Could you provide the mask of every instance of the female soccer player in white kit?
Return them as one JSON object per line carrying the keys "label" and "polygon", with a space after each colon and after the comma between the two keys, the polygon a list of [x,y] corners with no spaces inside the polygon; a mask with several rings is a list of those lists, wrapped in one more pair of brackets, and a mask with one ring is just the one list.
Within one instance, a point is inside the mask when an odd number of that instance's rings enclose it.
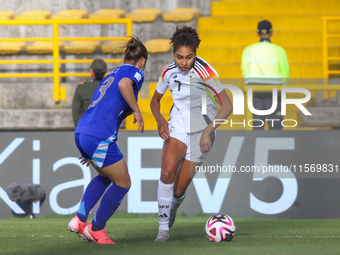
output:
{"label": "female soccer player in white kit", "polygon": [[[213,119],[226,119],[232,111],[232,105],[225,90],[220,88],[214,88],[218,83],[218,74],[206,61],[196,56],[196,50],[200,43],[199,35],[193,27],[184,26],[181,28],[177,27],[175,32],[170,39],[173,44],[173,54],[174,60],[165,66],[162,71],[150,105],[153,114],[158,124],[159,135],[164,141],[161,165],[161,174],[158,186],[158,200],[159,232],[155,241],[169,241],[169,228],[174,222],[177,210],[184,199],[186,194],[186,190],[192,179],[195,173],[195,167],[201,165],[211,149],[218,125],[214,125]],[[170,89],[174,101],[174,105],[171,111],[168,123],[160,113],[160,100],[167,89]],[[202,115],[201,99],[202,93],[206,93],[207,109],[207,115]],[[214,100],[207,94],[213,94],[221,106],[219,110],[215,105]]]}

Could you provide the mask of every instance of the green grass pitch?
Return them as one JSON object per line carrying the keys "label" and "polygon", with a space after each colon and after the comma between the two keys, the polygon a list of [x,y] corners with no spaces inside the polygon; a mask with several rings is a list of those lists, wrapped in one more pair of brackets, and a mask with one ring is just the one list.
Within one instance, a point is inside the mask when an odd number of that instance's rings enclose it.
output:
{"label": "green grass pitch", "polygon": [[32,220],[28,218],[16,218],[0,219],[0,255],[66,255],[70,254],[75,255],[94,254],[98,255],[115,254],[159,254],[164,255],[169,254],[173,255],[180,254],[190,255],[207,254],[302,254],[340,254],[340,219],[319,220],[299,219],[286,219],[233,217],[237,227],[236,235],[230,243],[212,243],[205,237],[204,230],[205,222],[211,215],[194,215],[190,217],[183,215],[178,216],[175,223],[170,232],[170,242],[158,243],[153,242],[158,231],[158,224],[157,215],[141,215],[122,213],[117,213],[108,222],[106,230],[112,234],[111,239],[115,241],[117,245],[100,245],[82,240],[78,236],[67,229],[67,225],[72,216],[53,215],[36,218]]}

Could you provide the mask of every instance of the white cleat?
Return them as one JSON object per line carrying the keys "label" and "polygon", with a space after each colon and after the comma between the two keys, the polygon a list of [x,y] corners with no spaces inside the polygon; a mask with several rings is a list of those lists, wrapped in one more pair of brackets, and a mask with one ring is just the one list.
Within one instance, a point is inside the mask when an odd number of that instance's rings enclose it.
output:
{"label": "white cleat", "polygon": [[169,234],[169,231],[163,230],[159,230],[159,232],[155,240],[153,241],[157,242],[161,242],[168,241],[170,240]]}

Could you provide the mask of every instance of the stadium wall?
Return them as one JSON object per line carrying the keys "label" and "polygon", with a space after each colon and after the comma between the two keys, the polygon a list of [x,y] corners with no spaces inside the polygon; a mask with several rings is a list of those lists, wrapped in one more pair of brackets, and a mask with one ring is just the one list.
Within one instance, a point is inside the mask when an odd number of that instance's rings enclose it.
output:
{"label": "stadium wall", "polygon": [[[234,216],[255,216],[289,218],[339,218],[340,201],[338,197],[340,190],[338,183],[339,171],[338,151],[340,150],[340,130],[327,130],[323,131],[266,131],[218,131],[218,138],[203,167],[199,169],[197,174],[189,188],[187,197],[179,211],[190,215],[197,212],[210,213],[222,212]],[[81,165],[77,159],[79,155],[74,143],[72,131],[19,131],[17,132],[2,132],[0,139],[0,218],[26,215],[33,209],[36,216],[51,214],[75,214],[87,183],[96,175],[94,170]],[[160,175],[161,150],[163,142],[158,136],[157,132],[146,132],[142,134],[135,132],[120,131],[118,143],[127,161],[132,182],[132,187],[118,210],[133,213],[157,213],[157,181]],[[6,191],[7,187],[14,183],[30,183],[41,184],[46,192],[46,198],[32,206],[27,203],[15,203],[9,200]]]}
{"label": "stadium wall", "polygon": [[[30,10],[49,10],[53,15],[62,10],[73,9],[81,9],[86,11],[90,14],[100,9],[122,9],[127,13],[140,8],[158,8],[164,13],[176,8],[187,7],[194,7],[201,11],[202,16],[206,16],[210,15],[210,4],[211,0],[189,0],[185,1],[173,0],[147,0],[143,1],[137,0],[132,0],[118,1],[120,0],[108,1],[101,0],[95,1],[86,0],[80,1],[73,0],[47,1],[42,0],[28,1],[15,0],[3,3],[2,10],[9,10],[17,14]],[[189,22],[164,22],[161,17],[152,22],[133,23],[133,33],[138,36],[143,41],[161,38],[169,38],[172,32],[177,25],[185,25],[197,26],[197,18]],[[81,36],[96,37],[104,36],[115,37],[125,36],[125,26],[114,24],[105,26],[95,25],[82,25],[81,29],[76,25],[60,26],[59,33],[61,37],[77,37]],[[50,26],[0,26],[0,30],[1,36],[6,38],[15,37],[52,37],[53,34]],[[23,64],[19,68],[24,69]],[[14,59],[19,59],[15,55]]]}
{"label": "stadium wall", "polygon": [[213,0],[187,0],[183,1],[179,0],[124,0],[110,0],[112,1],[100,0],[95,1],[89,0],[60,0],[56,1],[50,0],[29,0],[25,1],[21,0],[14,0],[10,1],[6,1],[2,3],[2,10],[11,10],[18,14],[24,11],[31,10],[50,10],[53,14],[63,10],[70,9],[82,9],[86,10],[90,13],[100,9],[123,9],[127,12],[130,12],[136,9],[143,8],[157,8],[164,12],[169,11],[174,8],[191,7],[199,8],[204,16],[210,15],[210,2]]}
{"label": "stadium wall", "polygon": [[[63,78],[61,86],[67,87],[67,100],[61,100],[59,104],[55,104],[53,100],[53,80],[49,78],[38,78],[0,78],[0,130],[36,130],[43,129],[62,130],[74,128],[71,113],[71,103],[76,86],[81,82],[86,81],[91,77],[73,77]],[[50,1],[40,0],[30,1],[14,0],[3,3],[2,10],[10,10],[17,14],[30,10],[49,10],[54,14],[60,11],[68,9],[84,9],[90,14],[99,9],[116,8],[123,9],[128,13],[139,8],[160,8],[163,13],[178,7],[194,7],[199,9],[204,17],[210,14],[210,0],[189,0],[185,1],[173,0],[129,0],[121,1],[117,0],[109,1],[100,0],[95,2],[88,0],[80,1],[70,0]],[[152,22],[133,23],[133,33],[145,41],[152,39],[170,38],[177,25],[189,25],[197,28],[197,19],[187,22],[164,22],[161,17]],[[59,31],[61,37],[70,37],[87,36],[91,37],[106,36],[125,36],[125,25],[111,24],[109,25],[67,25],[60,26]],[[16,37],[20,38],[31,37],[52,37],[52,26],[0,26],[0,33],[2,37],[7,38]],[[144,90],[147,91],[148,82],[157,81],[160,71],[165,64],[172,60],[172,51],[165,53],[150,53],[145,72],[145,81]],[[53,72],[52,64],[7,64],[2,66],[2,72],[8,73]],[[122,58],[122,55],[112,54],[103,54],[100,50],[96,50],[92,55],[75,55],[62,53],[62,58],[69,59],[88,59],[101,58],[105,59]],[[23,51],[15,55],[3,55],[1,60],[23,60],[52,59],[52,55],[30,55]],[[89,72],[89,64],[71,64],[64,65],[67,72]],[[113,70],[117,65],[109,64],[108,69]]]}

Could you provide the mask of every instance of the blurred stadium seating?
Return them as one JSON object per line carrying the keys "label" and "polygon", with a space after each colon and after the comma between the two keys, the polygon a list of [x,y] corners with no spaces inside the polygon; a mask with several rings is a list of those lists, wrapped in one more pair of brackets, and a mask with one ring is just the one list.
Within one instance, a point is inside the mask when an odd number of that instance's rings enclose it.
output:
{"label": "blurred stadium seating", "polygon": [[0,20],[6,20],[13,19],[15,16],[14,12],[12,11],[0,11]]}
{"label": "blurred stadium seating", "polygon": [[191,21],[193,18],[198,17],[202,14],[201,13],[197,8],[178,8],[171,10],[168,12],[163,14],[162,17],[164,21],[171,22],[184,22]]}
{"label": "blurred stadium seating", "polygon": [[151,39],[153,40],[149,40],[144,43],[148,51],[148,53],[164,53],[168,52],[171,48],[172,47],[170,43],[169,39]]}
{"label": "blurred stadium seating", "polygon": [[[40,55],[45,54],[52,54],[53,52],[53,42],[51,41],[37,41],[35,42],[34,42],[30,45],[26,47],[27,53],[30,54],[36,54]],[[59,49],[62,50],[64,49],[64,44],[63,42],[59,42]]]}
{"label": "blurred stadium seating", "polygon": [[[202,41],[197,54],[212,64],[222,78],[237,78],[242,79],[240,64],[242,51],[247,46],[258,41],[256,34],[256,26],[259,20],[267,19],[272,22],[274,31],[272,42],[285,48],[290,65],[291,78],[323,78],[322,32],[323,26],[321,16],[340,15],[340,8],[333,8],[339,5],[337,0],[235,0],[205,1],[201,0],[194,4],[168,4],[166,9],[160,5],[152,5],[142,4],[136,9],[132,9],[127,5],[122,5],[115,9],[91,9],[79,8],[60,10],[38,10],[37,6],[32,5],[32,10],[25,10],[18,14],[11,11],[0,11],[0,20],[15,20],[29,23],[33,20],[96,20],[129,18],[133,19],[133,33],[143,40],[150,54],[147,67],[145,71],[146,83],[144,87],[147,92],[139,102],[147,123],[146,129],[157,129],[156,123],[151,113],[149,105],[161,67],[172,60],[171,44],[169,46],[169,38],[177,25],[196,25]],[[96,57],[117,59],[117,55],[111,55],[124,52],[122,39],[109,41],[95,40],[88,41],[85,39],[68,42],[60,42],[59,48],[62,58],[66,58],[67,67],[79,70],[67,61],[85,59],[89,60]],[[42,57],[46,61],[52,61],[53,47],[53,41],[42,41],[38,40],[24,42],[4,41],[0,43],[0,54],[10,61],[21,59],[26,56],[37,60]],[[61,37],[120,37],[125,36],[125,30],[114,24],[109,26],[98,25],[98,29],[90,29],[84,30],[80,27],[73,27],[66,25],[60,26],[60,33],[64,33]],[[339,57],[340,37],[333,37],[328,41],[328,57]],[[5,30],[4,37],[9,37],[13,34],[22,38],[31,37],[31,28],[25,28]],[[168,92],[163,99],[162,112],[167,115],[172,104],[171,96]],[[288,113],[286,117],[301,120],[298,109],[288,108]],[[330,32],[340,32],[339,23],[330,22],[328,28]],[[329,70],[339,70],[339,60],[330,60],[329,65]],[[46,33],[37,29],[35,36],[39,38],[47,37]],[[58,106],[66,109],[70,107],[70,100],[68,99]],[[313,98],[307,106],[315,105],[317,93],[312,91]],[[130,116],[125,127],[130,130],[136,130],[136,125],[129,124]],[[242,121],[243,116],[233,116],[233,121]],[[16,65],[16,72],[21,72],[21,65]],[[330,74],[329,77],[339,77],[339,74]],[[72,83],[77,84],[74,79],[68,78]],[[67,97],[73,96],[71,92],[67,92]],[[289,96],[294,97],[299,96],[295,94]],[[212,14],[207,15],[210,9]]]}
{"label": "blurred stadium seating", "polygon": [[85,10],[64,10],[59,12],[54,15],[52,15],[52,19],[64,19],[62,20],[71,19],[79,19],[88,18],[89,13]]}
{"label": "blurred stadium seating", "polygon": [[0,42],[0,54],[3,55],[10,55],[17,54],[22,51],[25,50],[26,46],[26,43],[24,42],[8,42],[4,41],[6,42]]}
{"label": "blurred stadium seating", "polygon": [[158,17],[161,17],[162,13],[162,11],[158,9],[152,8],[154,9],[138,9],[131,12],[126,15],[127,18],[131,18],[133,21],[134,22],[151,22],[155,21]]}
{"label": "blurred stadium seating", "polygon": [[[322,59],[322,24],[321,17],[324,15],[339,15],[340,11],[333,9],[337,2],[334,0],[327,0],[323,1],[311,0],[284,1],[280,0],[266,1],[267,0],[242,1],[224,0],[217,2],[211,2],[211,17],[202,17],[198,19],[198,29],[202,41],[197,54],[207,60],[217,71],[221,77],[228,78],[242,78],[242,72],[240,67],[242,52],[245,47],[258,41],[256,34],[256,27],[258,22],[262,20],[267,19],[271,21],[273,25],[274,34],[272,38],[272,42],[282,47],[286,50],[290,67],[290,78],[323,78]],[[340,38],[334,38],[329,45],[329,56],[339,56],[339,52]],[[290,107],[284,119],[295,119],[300,120],[299,110],[295,107]],[[308,107],[315,103],[316,92],[311,92],[314,99],[309,102]],[[331,24],[330,30],[340,30],[338,24]],[[231,118],[239,121],[243,121],[243,116],[231,116]],[[339,68],[339,64],[335,64],[333,68]],[[289,95],[293,98],[299,95]],[[302,121],[298,121],[300,127]],[[226,124],[223,128],[227,128]]]}
{"label": "blurred stadium seating", "polygon": [[126,14],[124,10],[120,9],[101,9],[94,12],[94,13],[89,15],[89,18],[94,19],[109,19],[124,18]]}
{"label": "blurred stadium seating", "polygon": [[46,19],[51,18],[51,12],[47,10],[30,10],[28,11],[23,12],[20,14],[15,16],[15,19],[20,20],[35,20]]}
{"label": "blurred stadium seating", "polygon": [[64,46],[64,52],[67,54],[92,54],[95,50],[100,48],[101,45],[100,42],[96,41],[73,41],[67,45]]}
{"label": "blurred stadium seating", "polygon": [[[291,78],[318,78],[323,77],[322,70],[322,24],[321,17],[324,15],[339,15],[340,11],[333,8],[335,0],[327,0],[323,1],[315,0],[279,1],[281,0],[269,1],[264,0],[252,1],[231,1],[226,0],[211,3],[211,17],[203,17],[198,19],[198,29],[200,33],[202,41],[201,48],[198,54],[213,64],[222,77],[242,78],[240,63],[242,51],[245,47],[258,41],[256,34],[256,28],[258,21],[265,19],[271,20],[273,26],[274,34],[272,38],[272,42],[285,48],[287,52],[288,58],[290,64]],[[339,52],[340,38],[331,41],[333,42],[328,46],[332,47],[330,53],[335,56],[339,56]],[[214,46],[216,54],[211,54],[210,49]],[[335,29],[337,24],[333,24],[332,28]]]}

